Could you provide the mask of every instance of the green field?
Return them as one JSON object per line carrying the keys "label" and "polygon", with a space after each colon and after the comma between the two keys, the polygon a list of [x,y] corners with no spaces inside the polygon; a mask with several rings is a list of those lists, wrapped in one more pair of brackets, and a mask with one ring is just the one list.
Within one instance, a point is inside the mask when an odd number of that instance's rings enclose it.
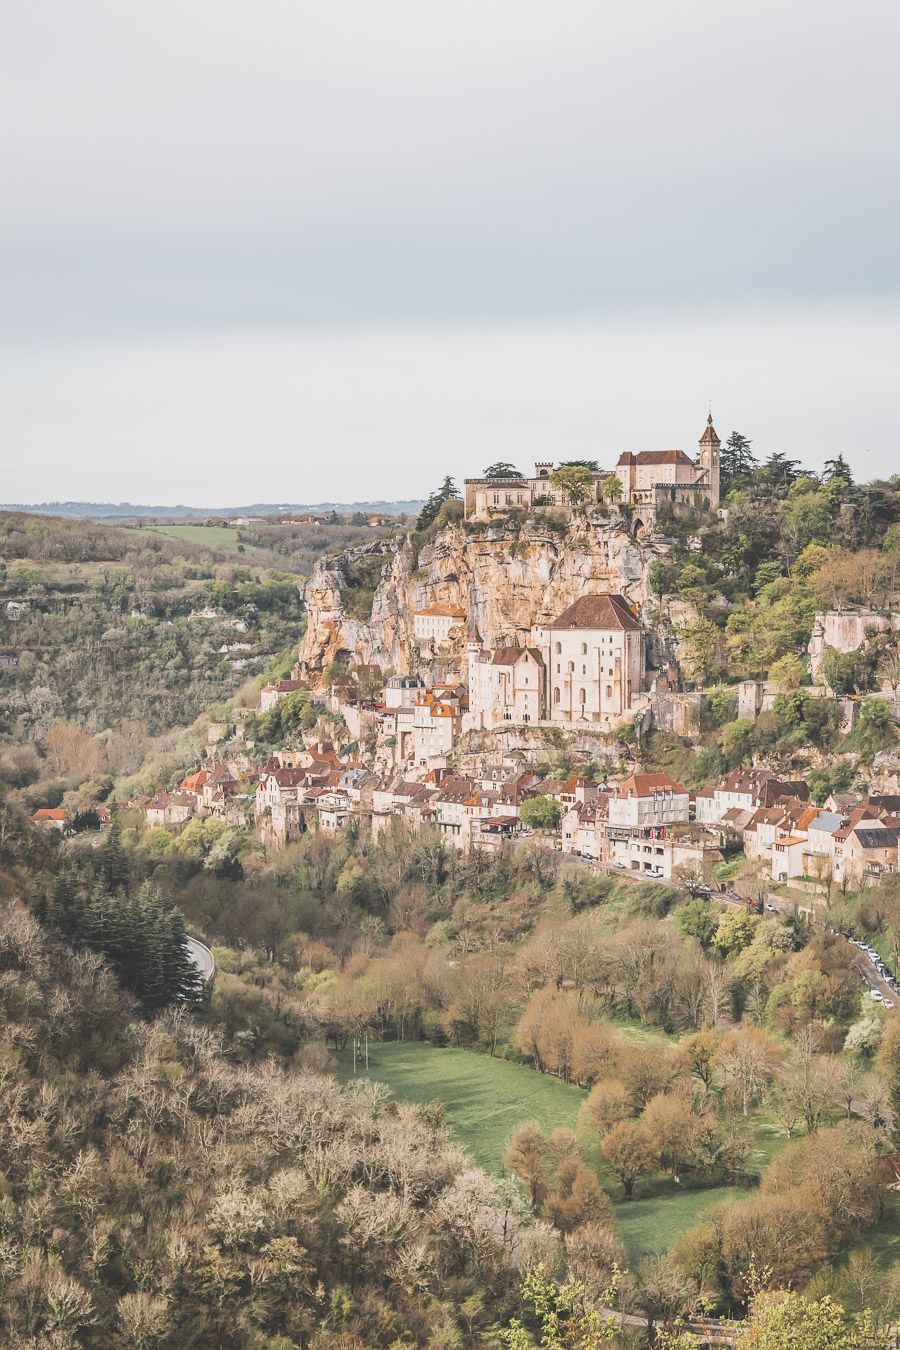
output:
{"label": "green field", "polygon": [[[440,1049],[422,1042],[369,1042],[369,1077],[386,1084],[398,1099],[420,1103],[441,1100],[453,1131],[481,1167],[496,1173],[502,1171],[502,1157],[514,1127],[531,1119],[545,1131],[561,1126],[575,1130],[579,1108],[587,1095],[585,1091],[519,1065],[466,1050],[451,1048]],[[352,1053],[346,1050],[339,1060],[339,1076],[344,1079],[352,1078]]]}
{"label": "green field", "polygon": [[238,532],[236,528],[225,526],[209,526],[193,524],[178,524],[150,527],[156,532],[165,534],[171,537],[190,542],[202,544],[215,549],[236,550],[238,542]]}
{"label": "green field", "polygon": [[[442,1101],[452,1131],[480,1166],[493,1173],[502,1173],[502,1157],[514,1127],[526,1121],[534,1121],[546,1132],[558,1126],[576,1130],[579,1109],[587,1092],[521,1065],[467,1050],[435,1047],[421,1042],[385,1043],[369,1042],[369,1077],[387,1085],[398,1099],[419,1103]],[[663,1250],[708,1207],[744,1193],[733,1187],[690,1188],[662,1175],[637,1184],[635,1201],[619,1201],[615,1207],[621,1237],[632,1259]],[[785,1141],[766,1119],[756,1116],[752,1122],[757,1140],[756,1165],[760,1168]],[[351,1051],[339,1055],[339,1076],[345,1081],[353,1077]],[[622,1193],[614,1179],[601,1168],[598,1177],[614,1196]],[[597,1163],[597,1150],[588,1138],[582,1138],[585,1156]],[[366,1072],[358,1060],[359,1073]]]}

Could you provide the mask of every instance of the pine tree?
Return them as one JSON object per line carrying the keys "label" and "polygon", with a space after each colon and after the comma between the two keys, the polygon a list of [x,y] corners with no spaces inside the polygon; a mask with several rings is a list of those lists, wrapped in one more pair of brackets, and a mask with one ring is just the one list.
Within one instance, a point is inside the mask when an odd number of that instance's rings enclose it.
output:
{"label": "pine tree", "polygon": [[114,817],[107,837],[100,851],[99,860],[100,875],[110,891],[114,892],[126,888],[129,878],[129,865],[121,843],[121,833],[118,818]]}
{"label": "pine tree", "polygon": [[720,483],[723,496],[734,488],[744,486],[757,466],[757,462],[751,450],[752,441],[736,431],[732,431],[721,450],[720,459]]}
{"label": "pine tree", "polygon": [[420,531],[428,528],[436,519],[445,502],[452,499],[459,499],[460,494],[457,489],[453,478],[448,475],[443,481],[440,488],[430,496],[422,509],[417,522],[416,529]]}

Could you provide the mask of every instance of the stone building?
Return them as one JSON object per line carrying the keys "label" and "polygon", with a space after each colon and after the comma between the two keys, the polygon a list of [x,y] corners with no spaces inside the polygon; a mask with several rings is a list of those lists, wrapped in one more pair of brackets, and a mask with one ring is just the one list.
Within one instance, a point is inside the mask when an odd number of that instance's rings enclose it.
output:
{"label": "stone building", "polygon": [[598,724],[608,726],[621,719],[643,688],[645,676],[645,641],[642,626],[620,594],[582,595],[548,626],[531,630],[533,643],[544,653],[548,718],[551,722]]}
{"label": "stone building", "polygon": [[[634,530],[650,524],[661,506],[668,505],[678,509],[704,502],[713,509],[718,508],[720,499],[720,443],[710,415],[699,442],[699,453],[696,462],[682,450],[623,452],[613,470],[599,470],[592,473],[587,502],[588,506],[602,501],[604,482],[614,474],[621,486],[621,501],[635,508]],[[562,508],[568,505],[565,494],[550,481],[555,466],[552,461],[536,462],[533,476],[468,479],[464,481],[464,501],[466,514],[477,519],[488,519],[494,514],[514,509]]]}
{"label": "stone building", "polygon": [[682,450],[626,452],[620,456],[615,471],[622,488],[621,500],[634,508],[633,527],[636,532],[654,518],[661,506],[684,507],[701,502],[713,509],[718,508],[720,497],[720,440],[714,428],[711,413],[699,442],[698,460],[694,461]]}
{"label": "stone building", "polygon": [[545,667],[541,652],[535,647],[506,646],[493,650],[484,650],[478,630],[470,627],[467,645],[469,693],[469,715],[467,726],[472,729],[489,729],[508,721],[519,723],[541,721],[545,715]]}
{"label": "stone building", "polygon": [[645,636],[641,625],[621,595],[599,594],[580,597],[549,625],[533,627],[529,646],[508,645],[492,650],[484,648],[478,631],[471,624],[467,644],[469,691],[468,729],[492,729],[506,722],[522,723],[543,721],[610,726],[622,719],[643,690],[645,679]]}
{"label": "stone building", "polygon": [[419,646],[432,647],[445,645],[452,642],[465,620],[465,610],[456,605],[436,603],[413,612],[413,638]]}

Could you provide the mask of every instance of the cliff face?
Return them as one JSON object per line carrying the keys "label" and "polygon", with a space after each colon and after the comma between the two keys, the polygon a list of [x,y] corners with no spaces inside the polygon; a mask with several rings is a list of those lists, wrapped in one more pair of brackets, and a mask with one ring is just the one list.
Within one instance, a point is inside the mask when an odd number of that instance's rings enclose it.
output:
{"label": "cliff face", "polygon": [[[402,674],[416,662],[411,623],[414,611],[435,603],[456,604],[474,618],[486,647],[506,642],[527,642],[531,625],[550,621],[580,595],[593,591],[619,592],[642,608],[648,601],[647,567],[662,550],[651,541],[632,539],[620,517],[607,522],[575,520],[564,534],[538,524],[519,531],[497,526],[472,530],[461,524],[446,527],[422,552],[415,567],[409,542],[378,557],[379,543],[320,563],[304,589],[309,624],[298,654],[310,672],[321,669],[341,653]],[[374,592],[371,618],[365,621],[353,617],[353,578],[361,569],[371,576],[381,566],[381,575]],[[454,649],[463,653],[465,623]]]}

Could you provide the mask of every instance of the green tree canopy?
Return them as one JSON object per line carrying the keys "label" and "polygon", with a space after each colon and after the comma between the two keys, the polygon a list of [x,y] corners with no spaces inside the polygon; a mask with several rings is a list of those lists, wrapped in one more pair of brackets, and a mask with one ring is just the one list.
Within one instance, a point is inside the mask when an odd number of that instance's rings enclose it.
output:
{"label": "green tree canopy", "polygon": [[482,473],[482,478],[497,479],[514,479],[522,477],[518,469],[508,462],[499,461],[484,469]]}
{"label": "green tree canopy", "polygon": [[560,822],[562,811],[560,804],[550,797],[539,796],[525,800],[522,805],[520,811],[520,821],[529,828],[555,830]]}
{"label": "green tree canopy", "polygon": [[552,486],[561,490],[571,505],[576,506],[588,500],[593,480],[593,472],[582,464],[574,464],[567,466],[561,466],[552,473],[549,480]]}

